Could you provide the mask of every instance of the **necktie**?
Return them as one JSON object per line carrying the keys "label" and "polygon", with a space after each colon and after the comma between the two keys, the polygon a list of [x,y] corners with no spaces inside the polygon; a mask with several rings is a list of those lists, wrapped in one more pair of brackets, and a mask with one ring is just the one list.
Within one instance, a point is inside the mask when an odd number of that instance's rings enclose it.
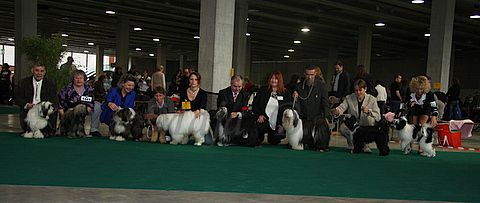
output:
{"label": "necktie", "polygon": [[233,101],[236,102],[236,99],[238,95],[238,93],[233,93]]}
{"label": "necktie", "polygon": [[39,82],[36,82],[35,85],[35,90],[34,103],[36,104],[38,100],[38,96],[39,86]]}

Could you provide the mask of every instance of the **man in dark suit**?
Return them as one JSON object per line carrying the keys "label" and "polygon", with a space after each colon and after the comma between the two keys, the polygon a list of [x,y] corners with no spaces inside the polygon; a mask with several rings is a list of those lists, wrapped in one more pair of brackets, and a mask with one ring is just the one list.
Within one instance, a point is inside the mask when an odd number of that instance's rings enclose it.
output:
{"label": "man in dark suit", "polygon": [[[25,78],[20,82],[16,92],[15,93],[15,100],[17,105],[22,109],[20,113],[20,123],[24,133],[27,129],[27,125],[25,121],[26,116],[28,112],[34,105],[43,101],[48,101],[53,103],[54,107],[58,107],[58,99],[56,89],[56,84],[52,81],[45,78],[46,70],[45,65],[38,63],[32,66],[32,76]],[[51,124],[52,129],[56,129],[57,114],[55,113],[50,116],[49,121],[50,126]]]}
{"label": "man in dark suit", "polygon": [[239,116],[242,117],[241,112],[248,110],[247,107],[249,96],[247,92],[242,89],[243,85],[243,78],[238,75],[231,77],[231,86],[224,89],[220,90],[217,100],[217,108],[226,107],[231,116],[231,118],[235,118]]}
{"label": "man in dark suit", "polygon": [[348,95],[352,92],[350,90],[351,85],[351,81],[350,77],[348,73],[344,71],[344,67],[342,62],[338,61],[335,65],[335,73],[332,80],[332,88],[333,96],[334,96],[342,100]]}

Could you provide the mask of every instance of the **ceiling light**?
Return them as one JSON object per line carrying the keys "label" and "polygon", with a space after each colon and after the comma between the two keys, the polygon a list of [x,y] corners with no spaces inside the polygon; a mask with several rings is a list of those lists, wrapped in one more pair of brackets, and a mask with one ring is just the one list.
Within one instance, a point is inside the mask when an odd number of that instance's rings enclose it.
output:
{"label": "ceiling light", "polygon": [[295,40],[294,43],[297,44],[301,44],[301,41],[299,40]]}
{"label": "ceiling light", "polygon": [[69,35],[64,33],[60,35],[63,37],[68,37]]}
{"label": "ceiling light", "polygon": [[244,34],[247,36],[251,36],[251,34],[249,33]]}
{"label": "ceiling light", "polygon": [[62,44],[62,47],[67,47],[69,45],[65,44]]}
{"label": "ceiling light", "polygon": [[421,4],[425,2],[422,0],[412,0],[411,3],[416,4]]}
{"label": "ceiling light", "polygon": [[156,56],[152,53],[150,53],[149,56],[154,57],[152,56]]}
{"label": "ceiling light", "polygon": [[85,53],[89,53],[89,51],[87,50],[82,51]]}
{"label": "ceiling light", "polygon": [[424,36],[426,37],[430,37],[430,33],[425,33]]}
{"label": "ceiling light", "polygon": [[115,14],[115,11],[109,10],[108,10],[104,13],[108,14],[113,15]]}
{"label": "ceiling light", "polygon": [[379,22],[374,25],[377,27],[383,27],[387,24],[380,22]]}
{"label": "ceiling light", "polygon": [[246,20],[249,21],[249,18],[247,16]]}
{"label": "ceiling light", "polygon": [[92,42],[88,43],[88,45],[93,46],[94,44],[95,43]]}
{"label": "ceiling light", "polygon": [[138,51],[141,51],[141,48],[137,48],[134,50]]}
{"label": "ceiling light", "polygon": [[294,52],[296,50],[292,49],[288,49],[288,52]]}
{"label": "ceiling light", "polygon": [[159,42],[160,40],[158,38],[154,38],[153,41]]}
{"label": "ceiling light", "polygon": [[14,41],[14,39],[13,38],[9,38],[6,40],[10,41]]}
{"label": "ceiling light", "polygon": [[286,58],[290,58],[290,56],[289,55],[285,55],[282,57]]}
{"label": "ceiling light", "polygon": [[304,32],[309,32],[311,30],[308,28],[302,28],[301,31]]}
{"label": "ceiling light", "polygon": [[476,13],[474,14],[473,14],[469,17],[472,19],[480,19],[480,14]]}
{"label": "ceiling light", "polygon": [[135,31],[141,31],[143,29],[139,27],[135,27],[134,30]]}
{"label": "ceiling light", "polygon": [[377,57],[381,57],[382,55],[378,53],[376,55]]}
{"label": "ceiling light", "polygon": [[200,37],[196,35],[192,38],[196,39],[200,39]]}

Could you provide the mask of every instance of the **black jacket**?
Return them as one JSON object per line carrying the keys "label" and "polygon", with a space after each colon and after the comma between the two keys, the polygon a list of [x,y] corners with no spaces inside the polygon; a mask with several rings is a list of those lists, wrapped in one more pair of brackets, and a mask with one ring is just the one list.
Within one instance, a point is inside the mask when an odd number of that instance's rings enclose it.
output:
{"label": "black jacket", "polygon": [[[31,77],[24,78],[21,82],[20,80],[19,86],[16,92],[15,93],[15,101],[18,106],[22,109],[24,108],[27,103],[32,103],[32,101],[34,93],[33,80],[33,76],[29,76]],[[42,82],[42,84],[40,96],[41,101],[48,101],[52,102],[55,107],[58,107],[58,101],[56,85],[53,81],[51,81],[46,78],[44,78]]]}
{"label": "black jacket", "polygon": [[314,83],[313,88],[310,95],[309,94],[311,87],[307,85],[305,81],[296,86],[297,91],[299,95],[297,99],[296,105],[297,111],[302,119],[312,120],[320,118],[324,118],[330,115],[330,103],[328,99],[328,94],[326,86],[322,81],[316,79]]}
{"label": "black jacket", "polygon": [[[253,101],[252,108],[253,106],[253,112],[255,115],[257,117],[261,115],[265,116],[268,120],[269,117],[266,114],[265,110],[269,100],[271,96],[271,91],[270,91],[265,87],[264,87],[257,93]],[[290,92],[286,88],[286,92],[283,94],[278,93],[277,98],[279,105],[278,113],[277,118],[277,125],[280,125],[282,121],[283,112],[288,108],[292,108],[292,97]]]}
{"label": "black jacket", "polygon": [[227,88],[220,90],[219,93],[217,100],[217,109],[221,107],[226,107],[228,111],[228,113],[235,112],[239,112],[246,111],[249,98],[249,97],[248,93],[243,90],[240,91],[235,102],[233,100],[233,94],[231,90],[231,87],[227,87]]}
{"label": "black jacket", "polygon": [[[351,85],[351,79],[348,73],[344,71],[340,74],[338,84],[338,89],[336,93],[335,91],[335,95],[337,98],[341,98],[345,97],[351,93],[350,89]],[[332,82],[332,92],[333,90],[335,80],[336,74],[334,74]]]}

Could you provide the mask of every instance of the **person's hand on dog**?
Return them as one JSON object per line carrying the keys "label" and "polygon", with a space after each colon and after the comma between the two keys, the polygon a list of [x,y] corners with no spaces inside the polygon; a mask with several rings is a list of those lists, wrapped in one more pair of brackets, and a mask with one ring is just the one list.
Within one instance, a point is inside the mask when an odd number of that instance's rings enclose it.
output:
{"label": "person's hand on dog", "polygon": [[233,118],[237,118],[238,116],[238,112],[232,112],[231,115],[232,120]]}
{"label": "person's hand on dog", "polygon": [[260,115],[257,120],[258,123],[264,123],[266,119],[265,116],[261,115]]}
{"label": "person's hand on dog", "polygon": [[109,108],[114,111],[118,111],[119,110],[118,106],[114,103],[113,102],[109,102],[108,105]]}
{"label": "person's hand on dog", "polygon": [[436,127],[438,123],[437,122],[437,117],[435,116],[434,115],[431,119],[431,125],[432,127]]}
{"label": "person's hand on dog", "polygon": [[87,106],[87,111],[88,113],[92,112],[92,108],[88,107]]}
{"label": "person's hand on dog", "polygon": [[363,110],[364,113],[368,113],[369,111],[369,109],[366,105],[365,107],[364,105]]}
{"label": "person's hand on dog", "polygon": [[195,118],[199,118],[200,116],[200,110],[195,110],[194,112]]}
{"label": "person's hand on dog", "polygon": [[33,108],[34,105],[31,103],[27,103],[26,105],[26,109],[30,109]]}

